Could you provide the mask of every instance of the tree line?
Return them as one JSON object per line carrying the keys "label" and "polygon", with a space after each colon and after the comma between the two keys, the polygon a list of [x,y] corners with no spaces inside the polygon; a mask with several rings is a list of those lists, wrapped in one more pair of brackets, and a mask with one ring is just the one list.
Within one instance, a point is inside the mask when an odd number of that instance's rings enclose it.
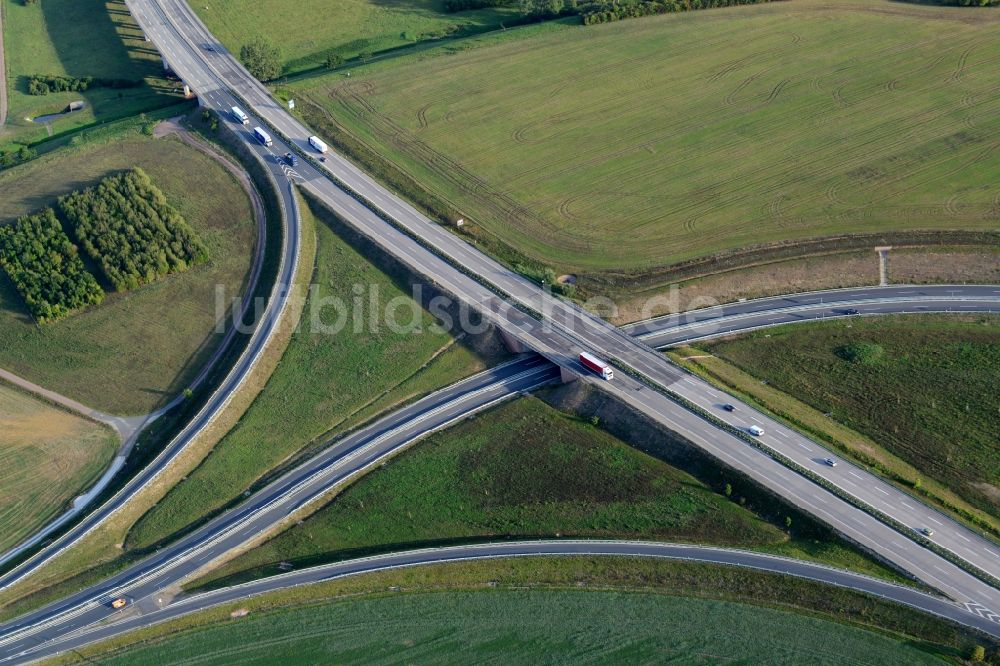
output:
{"label": "tree line", "polygon": [[[446,11],[455,12],[494,7],[517,5],[521,13],[522,21],[543,20],[567,16],[580,16],[583,25],[590,25],[637,17],[702,9],[769,2],[773,0],[445,0],[444,6]],[[942,0],[956,4],[975,4],[985,2],[1000,2],[1000,0]]]}
{"label": "tree line", "polygon": [[52,75],[44,75],[36,74],[29,77],[27,89],[28,95],[46,95],[50,93],[67,92],[82,92],[91,88],[104,87],[117,89],[138,87],[143,84],[141,80],[87,77],[75,77]]}
{"label": "tree line", "polygon": [[81,307],[102,302],[104,293],[95,278],[86,269],[74,246],[51,208],[46,208],[42,212],[22,217],[13,224],[0,227],[0,263],[36,320],[42,323],[54,321]]}
{"label": "tree line", "polygon": [[101,268],[110,283],[120,292],[154,281],[169,274],[182,271],[208,260],[208,250],[180,214],[174,209],[144,171],[136,168],[104,179],[96,186],[59,198],[59,210],[84,250]]}

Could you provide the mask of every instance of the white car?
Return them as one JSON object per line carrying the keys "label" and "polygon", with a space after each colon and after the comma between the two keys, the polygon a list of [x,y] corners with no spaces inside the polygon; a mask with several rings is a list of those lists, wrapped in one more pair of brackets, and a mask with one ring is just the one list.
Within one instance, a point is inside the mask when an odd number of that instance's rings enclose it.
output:
{"label": "white car", "polygon": [[758,426],[755,425],[748,428],[748,433],[756,437],[760,437],[764,434],[764,430]]}
{"label": "white car", "polygon": [[825,464],[831,467],[836,467],[837,465],[837,461],[832,458],[828,458],[825,460]]}
{"label": "white car", "polygon": [[934,532],[930,528],[924,527],[920,529],[920,531],[925,537],[930,537],[934,535]]}

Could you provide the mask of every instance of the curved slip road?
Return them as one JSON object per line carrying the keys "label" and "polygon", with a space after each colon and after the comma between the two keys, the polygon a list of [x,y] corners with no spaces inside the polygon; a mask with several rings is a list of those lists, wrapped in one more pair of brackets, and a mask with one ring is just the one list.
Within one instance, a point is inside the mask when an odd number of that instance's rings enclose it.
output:
{"label": "curved slip road", "polygon": [[559,370],[536,355],[527,355],[452,385],[403,408],[365,428],[343,438],[251,495],[248,499],[151,556],[100,583],[0,626],[0,662],[21,660],[21,654],[55,638],[70,634],[115,615],[108,602],[125,594],[140,601],[185,578],[222,555],[246,543],[306,505],[322,498],[326,493],[380,463],[418,439],[485,408],[557,379]]}
{"label": "curved slip road", "polygon": [[752,552],[700,546],[634,541],[576,540],[506,542],[422,549],[351,560],[314,567],[174,600],[166,605],[159,604],[155,598],[142,599],[119,619],[66,636],[17,656],[12,662],[28,661],[48,657],[135,630],[227,603],[276,591],[335,579],[400,568],[496,558],[556,556],[645,557],[739,567],[797,577],[869,594],[925,612],[1000,638],[1000,626],[982,617],[971,615],[945,600],[919,591],[862,575],[811,563]]}
{"label": "curved slip road", "polygon": [[[652,348],[576,306],[547,293],[522,276],[512,272],[429,219],[341,156],[330,152],[324,165],[303,160],[296,170],[296,180],[362,234],[376,242],[417,274],[424,276],[551,361],[612,394],[842,533],[956,600],[1000,609],[1000,592],[918,541],[914,531],[944,517],[925,506],[911,507],[907,495],[861,469],[842,478],[816,462],[819,446],[748,407],[735,414],[717,414],[730,426],[743,429],[759,421],[768,433],[762,441],[768,449],[840,488],[832,492],[677,402],[676,396],[704,411],[718,410],[721,395],[707,383],[683,371]],[[210,34],[182,0],[128,0],[132,13],[178,74],[198,92],[203,103],[226,113],[235,94],[244,110],[265,120],[274,135],[275,153],[292,148],[306,156],[309,131],[272,98]],[[934,546],[986,575],[997,573],[1000,556],[981,535],[947,522],[934,538]],[[585,350],[616,361],[643,378],[642,382],[623,372],[612,382],[602,382],[587,374],[576,358]],[[871,514],[875,511],[905,526],[900,531]],[[849,495],[870,509],[861,510],[837,494]]]}
{"label": "curved slip road", "polygon": [[[246,347],[233,367],[194,418],[173,438],[159,455],[130,480],[112,497],[46,546],[16,566],[0,576],[0,590],[10,586],[79,540],[117,511],[147,484],[154,480],[185,447],[206,427],[212,423],[254,368],[261,353],[268,345],[289,302],[290,286],[299,262],[300,246],[300,222],[293,187],[285,178],[280,166],[258,145],[254,151],[267,166],[279,184],[277,188],[282,207],[282,247],[276,279],[265,308]],[[223,343],[228,345],[235,331],[235,327],[230,329]],[[39,541],[37,534],[31,541]]]}
{"label": "curved slip road", "polygon": [[1000,313],[1000,285],[894,285],[809,292],[756,299],[663,316],[623,326],[623,330],[657,349],[740,332],[797,322],[864,315],[918,313]]}

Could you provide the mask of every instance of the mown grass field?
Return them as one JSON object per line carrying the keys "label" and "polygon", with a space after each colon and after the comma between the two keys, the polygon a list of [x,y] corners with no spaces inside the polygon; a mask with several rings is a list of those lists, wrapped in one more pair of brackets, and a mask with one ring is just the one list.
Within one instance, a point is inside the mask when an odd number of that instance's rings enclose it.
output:
{"label": "mown grass field", "polygon": [[755,547],[801,557],[811,557],[877,572],[877,566],[838,543],[796,539],[678,469],[633,448],[599,428],[562,413],[533,397],[504,405],[433,436],[388,465],[368,474],[307,520],[207,576],[214,581],[233,575],[240,579],[276,573],[282,560],[303,564],[429,544],[483,538],[578,536],[658,539]]}
{"label": "mown grass field", "polygon": [[334,601],[305,607],[271,611],[184,633],[95,661],[107,664],[129,664],[153,661],[159,664],[189,663],[193,660],[249,664],[486,662],[567,664],[647,663],[669,661],[688,663],[848,664],[861,663],[944,663],[936,656],[905,640],[796,614],[722,601],[671,597],[657,594],[598,591],[513,591],[507,590],[398,595],[372,599]]}
{"label": "mown grass field", "polygon": [[[371,311],[369,297],[373,293],[380,313],[391,299],[406,298],[409,293],[339,236],[326,222],[331,219],[327,211],[303,207],[303,214],[316,218],[317,252],[311,290],[301,322],[279,364],[263,390],[239,422],[196,469],[136,524],[129,536],[128,546],[146,546],[166,537],[239,496],[264,474],[334,429],[341,431],[359,420],[408,397],[440,388],[483,367],[483,362],[467,348],[454,344],[451,335],[428,327],[434,321],[428,312],[419,309],[419,321],[424,333],[393,332],[383,324],[374,330],[366,325],[357,333],[351,324],[334,335],[312,325],[313,314],[318,312],[323,323],[332,324],[338,315],[332,306],[318,311],[315,304],[336,296],[350,305],[356,285],[363,285],[365,321]],[[451,344],[451,348],[424,368],[436,353]]]}
{"label": "mown grass field", "polygon": [[[997,455],[997,416],[1000,406],[1000,321],[996,317],[947,318],[922,316],[862,318],[773,329],[715,343],[698,345],[823,413],[830,413],[833,420],[865,435],[924,474],[950,488],[961,497],[996,516],[1000,514],[1000,459]],[[869,362],[852,362],[842,358],[843,348],[860,343],[876,344],[881,353]]]}
{"label": "mown grass field", "polygon": [[209,248],[210,262],[126,294],[109,293],[104,303],[51,325],[37,327],[6,275],[0,275],[0,367],[97,409],[118,414],[143,414],[179,394],[206,362],[221,337],[215,333],[216,285],[222,285],[230,296],[241,294],[255,249],[256,229],[248,197],[233,177],[217,162],[175,139],[153,139],[131,130],[76,147],[71,146],[0,174],[0,224],[7,224],[23,214],[54,204],[58,196],[95,184],[105,176],[137,165],[147,172]]}
{"label": "mown grass field", "polygon": [[533,258],[564,272],[638,271],[724,250],[835,234],[934,229],[995,229],[1000,211],[1000,94],[1000,73],[991,55],[1000,49],[1000,14],[989,9],[932,7],[879,0],[798,0],[648,18],[590,27],[553,26],[529,39],[492,35],[351,70],[292,83],[291,88],[310,122],[333,139],[345,132],[382,155],[477,226]]}
{"label": "mown grass field", "polygon": [[343,0],[333,3],[322,0],[303,0],[293,3],[283,0],[218,0],[208,4],[191,5],[213,33],[233,54],[238,54],[242,45],[261,35],[279,48],[286,73],[293,73],[325,65],[327,54],[335,53],[346,59],[365,53],[370,54],[419,42],[472,33],[498,27],[502,22],[520,16],[515,8],[493,8],[449,14],[443,11],[444,0]]}
{"label": "mown grass field", "polygon": [[[0,129],[0,146],[12,141],[30,143],[44,139],[48,133],[43,125],[30,122],[29,118],[63,111],[70,101],[84,100],[88,108],[52,123],[53,132],[58,133],[95,122],[124,117],[174,102],[178,99],[171,91],[172,84],[163,79],[163,69],[158,53],[146,41],[121,0],[52,0],[28,5],[18,0],[2,0],[4,15],[4,37],[9,107],[7,125]],[[96,88],[82,92],[67,92],[36,96],[27,95],[27,78],[34,74],[49,74],[78,77],[87,76],[145,81],[141,87],[118,90]]]}
{"label": "mown grass field", "polygon": [[91,482],[96,479],[109,463],[118,446],[118,438],[110,429],[60,409],[0,382],[0,552],[5,551],[60,511]]}

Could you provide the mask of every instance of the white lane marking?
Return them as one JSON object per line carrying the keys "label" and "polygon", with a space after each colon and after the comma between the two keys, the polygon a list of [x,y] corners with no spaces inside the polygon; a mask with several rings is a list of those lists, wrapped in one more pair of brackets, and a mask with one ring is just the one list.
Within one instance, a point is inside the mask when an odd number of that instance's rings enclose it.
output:
{"label": "white lane marking", "polygon": [[961,533],[959,532],[960,533],[956,533],[956,536],[968,543],[971,543],[971,540],[969,539]]}
{"label": "white lane marking", "polygon": [[928,519],[938,525],[942,525],[943,524],[932,516],[928,516]]}
{"label": "white lane marking", "polygon": [[888,496],[891,494],[881,488],[875,486],[875,490],[883,494],[884,495]]}
{"label": "white lane marking", "polygon": [[863,480],[863,476],[853,471],[849,471],[848,473],[858,479],[859,479]]}

